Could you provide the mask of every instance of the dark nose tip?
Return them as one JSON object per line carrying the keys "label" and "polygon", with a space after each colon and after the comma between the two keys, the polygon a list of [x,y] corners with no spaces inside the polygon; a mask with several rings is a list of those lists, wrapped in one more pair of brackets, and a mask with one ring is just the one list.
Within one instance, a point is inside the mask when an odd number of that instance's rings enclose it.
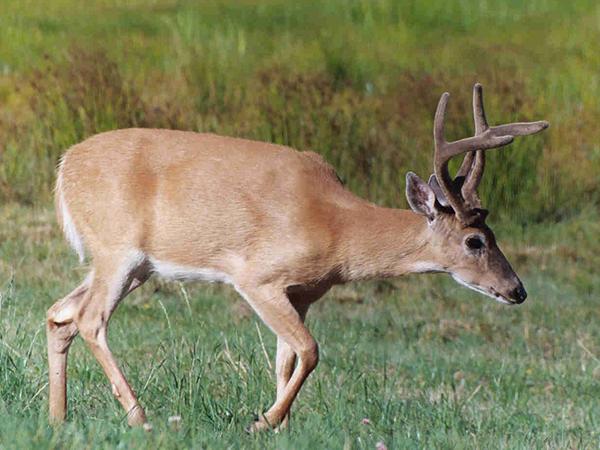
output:
{"label": "dark nose tip", "polygon": [[511,295],[512,299],[516,301],[519,304],[524,302],[527,297],[527,293],[524,288],[522,284],[518,284],[520,285],[512,291]]}

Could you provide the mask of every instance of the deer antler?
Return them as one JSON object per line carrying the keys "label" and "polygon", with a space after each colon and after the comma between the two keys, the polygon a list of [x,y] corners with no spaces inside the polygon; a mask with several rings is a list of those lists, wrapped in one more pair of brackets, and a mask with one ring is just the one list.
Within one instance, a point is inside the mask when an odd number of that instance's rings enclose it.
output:
{"label": "deer antler", "polygon": [[[456,176],[465,178],[461,188],[461,194],[467,205],[472,209],[477,208],[481,208],[481,203],[476,191],[482,178],[485,166],[485,151],[481,150],[467,153]],[[476,83],[473,88],[473,113],[475,129],[475,135],[477,136],[489,129],[483,104],[482,84]]]}
{"label": "deer antler", "polygon": [[[475,136],[452,142],[445,141],[443,132],[446,108],[449,96],[447,92],[441,96],[436,112],[434,122],[434,139],[435,143],[434,170],[440,188],[443,193],[448,204],[453,208],[458,219],[466,225],[470,224],[481,215],[481,204],[476,191],[483,174],[485,163],[485,150],[501,147],[512,142],[515,136],[522,136],[536,133],[548,127],[548,122],[544,121],[505,124],[489,128],[485,114],[483,103],[482,87],[478,82],[473,89],[473,110],[475,126]],[[464,182],[460,183],[455,182],[451,177],[448,170],[448,163],[451,158],[463,153],[467,153],[457,174],[457,179],[464,176]]]}

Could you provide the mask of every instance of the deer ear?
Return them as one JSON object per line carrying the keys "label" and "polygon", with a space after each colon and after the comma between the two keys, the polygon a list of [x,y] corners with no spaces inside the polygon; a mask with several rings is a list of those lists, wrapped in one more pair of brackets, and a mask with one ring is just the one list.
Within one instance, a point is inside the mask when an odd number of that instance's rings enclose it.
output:
{"label": "deer ear", "polygon": [[408,172],[406,176],[406,197],[411,208],[414,212],[426,216],[431,222],[437,215],[437,210],[435,206],[436,195],[429,185],[422,180],[422,179],[412,172]]}

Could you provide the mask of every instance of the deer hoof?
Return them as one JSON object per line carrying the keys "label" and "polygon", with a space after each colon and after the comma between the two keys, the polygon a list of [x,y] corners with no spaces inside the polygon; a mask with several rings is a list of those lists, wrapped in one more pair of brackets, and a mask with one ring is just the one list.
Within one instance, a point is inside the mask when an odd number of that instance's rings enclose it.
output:
{"label": "deer hoof", "polygon": [[245,431],[250,434],[263,431],[270,430],[274,428],[263,418],[260,419],[255,421],[249,425],[245,428]]}
{"label": "deer hoof", "polygon": [[139,405],[136,405],[129,411],[127,419],[129,426],[135,427],[149,425],[146,418],[145,414],[143,410]]}

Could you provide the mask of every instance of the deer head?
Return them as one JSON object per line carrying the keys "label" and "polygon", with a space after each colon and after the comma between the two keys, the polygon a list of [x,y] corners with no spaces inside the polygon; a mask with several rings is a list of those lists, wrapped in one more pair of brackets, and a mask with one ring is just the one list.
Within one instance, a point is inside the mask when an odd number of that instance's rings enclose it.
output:
{"label": "deer head", "polygon": [[[482,208],[477,192],[484,170],[486,150],[502,147],[512,142],[514,137],[534,134],[548,127],[548,122],[514,123],[490,127],[487,122],[484,110],[481,84],[475,84],[473,91],[473,110],[475,126],[475,136],[448,143],[444,138],[444,120],[449,94],[445,92],[440,98],[434,120],[434,171],[427,184],[411,171],[407,175],[406,195],[412,210],[427,217],[431,235],[429,246],[442,270],[450,273],[457,282],[506,304],[518,304],[523,302],[527,295],[522,283],[497,245],[494,233],[485,223],[488,211]],[[454,179],[449,175],[448,164],[451,158],[465,153],[463,162]]]}

